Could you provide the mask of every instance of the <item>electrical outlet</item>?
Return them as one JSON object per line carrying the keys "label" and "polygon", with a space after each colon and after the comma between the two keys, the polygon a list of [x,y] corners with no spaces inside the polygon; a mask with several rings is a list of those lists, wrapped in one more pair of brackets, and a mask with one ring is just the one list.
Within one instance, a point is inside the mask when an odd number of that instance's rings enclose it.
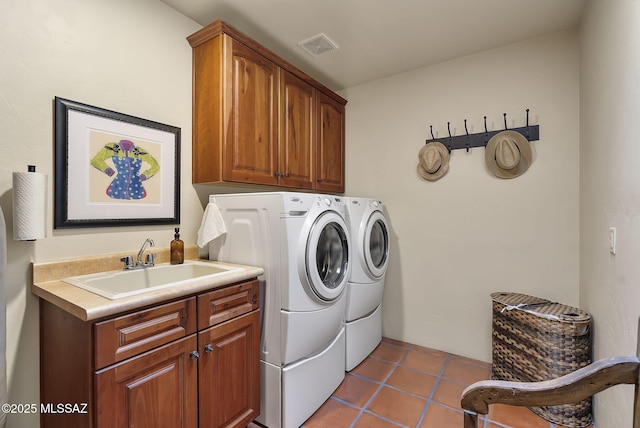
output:
{"label": "electrical outlet", "polygon": [[616,243],[617,239],[616,232],[616,227],[610,227],[609,230],[609,247],[610,253],[615,255],[616,253]]}

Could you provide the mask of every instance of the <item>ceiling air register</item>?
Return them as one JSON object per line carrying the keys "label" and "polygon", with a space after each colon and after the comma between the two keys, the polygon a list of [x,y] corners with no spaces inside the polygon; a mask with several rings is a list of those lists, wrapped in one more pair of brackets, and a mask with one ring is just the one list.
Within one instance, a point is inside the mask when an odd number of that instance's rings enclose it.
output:
{"label": "ceiling air register", "polygon": [[319,34],[298,43],[298,45],[304,49],[309,53],[314,56],[318,56],[327,52],[339,49],[338,45],[328,38],[323,32]]}

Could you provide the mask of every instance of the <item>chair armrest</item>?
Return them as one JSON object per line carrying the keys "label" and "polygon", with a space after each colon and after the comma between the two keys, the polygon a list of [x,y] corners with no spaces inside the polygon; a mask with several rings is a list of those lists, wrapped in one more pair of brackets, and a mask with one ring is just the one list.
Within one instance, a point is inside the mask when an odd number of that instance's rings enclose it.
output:
{"label": "chair armrest", "polygon": [[477,382],[469,386],[463,391],[461,401],[462,408],[469,411],[482,414],[488,414],[490,404],[499,403],[518,406],[547,406],[574,403],[578,402],[612,386],[620,384],[637,384],[640,362],[637,356],[626,356],[601,360],[556,379],[536,382],[519,382],[491,380]]}

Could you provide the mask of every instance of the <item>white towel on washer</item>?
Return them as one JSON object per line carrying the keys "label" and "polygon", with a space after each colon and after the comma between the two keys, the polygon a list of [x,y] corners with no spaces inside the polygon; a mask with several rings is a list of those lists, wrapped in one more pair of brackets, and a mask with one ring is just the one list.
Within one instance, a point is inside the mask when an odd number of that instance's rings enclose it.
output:
{"label": "white towel on washer", "polygon": [[197,245],[202,248],[208,243],[227,232],[225,224],[219,209],[215,203],[210,202],[205,209],[200,228],[197,234]]}

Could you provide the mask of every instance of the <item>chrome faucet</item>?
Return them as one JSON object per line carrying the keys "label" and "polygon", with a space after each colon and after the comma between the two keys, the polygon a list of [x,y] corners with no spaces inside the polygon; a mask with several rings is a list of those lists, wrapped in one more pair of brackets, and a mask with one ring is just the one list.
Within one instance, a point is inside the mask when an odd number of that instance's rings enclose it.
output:
{"label": "chrome faucet", "polygon": [[148,237],[144,242],[137,255],[136,259],[136,263],[137,264],[133,265],[133,261],[131,256],[125,256],[120,259],[124,264],[124,270],[138,269],[143,268],[150,267],[154,266],[155,254],[147,254],[146,257],[145,262],[142,261],[142,256],[147,246],[152,247],[156,246],[153,240]]}
{"label": "chrome faucet", "polygon": [[[137,255],[136,262],[136,266],[144,266],[142,261],[142,257],[143,253],[146,248],[146,247],[148,243],[150,247],[154,247],[155,245],[154,241],[152,239],[148,238],[147,238],[144,242]],[[150,264],[153,265],[153,264],[154,263]]]}

